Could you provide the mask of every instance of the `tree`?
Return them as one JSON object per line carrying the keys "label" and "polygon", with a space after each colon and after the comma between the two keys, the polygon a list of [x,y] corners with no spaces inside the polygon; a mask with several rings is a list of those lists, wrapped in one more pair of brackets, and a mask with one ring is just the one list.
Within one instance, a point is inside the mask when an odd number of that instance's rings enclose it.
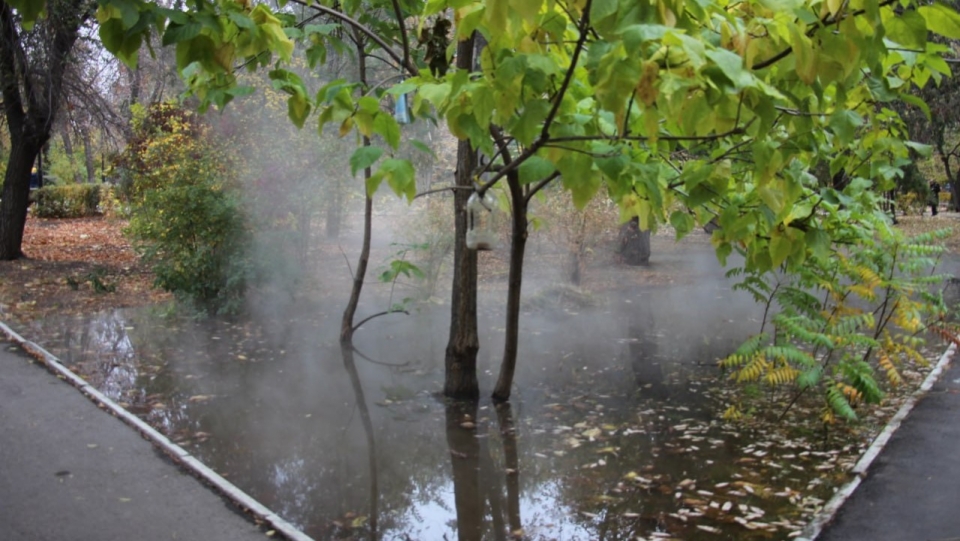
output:
{"label": "tree", "polygon": [[[928,41],[928,32],[960,39],[960,16],[946,5],[883,1],[766,0],[731,4],[620,0],[476,0],[375,0],[338,3],[296,2],[376,43],[387,61],[405,75],[379,97],[413,95],[412,113],[420,118],[443,117],[451,132],[483,155],[472,177],[480,195],[501,180],[509,187],[513,220],[506,342],[495,398],[509,398],[517,350],[517,326],[529,198],[558,178],[580,208],[601,192],[617,201],[624,221],[636,218],[641,231],[669,221],[679,236],[714,221],[713,242],[722,261],[736,249],[745,253],[748,272],[794,271],[805,264],[826,261],[839,244],[855,243],[873,230],[880,211],[879,193],[890,188],[909,158],[898,117],[889,104],[909,90],[944,72],[943,47]],[[122,58],[135,56],[143,32],[156,22],[164,31],[164,43],[177,43],[180,70],[203,103],[223,106],[236,95],[234,64],[267,65],[280,56],[271,73],[288,93],[291,120],[301,126],[315,107],[320,125],[339,123],[341,132],[397,138],[389,121],[377,123],[373,104],[351,96],[343,82],[327,86],[312,99],[281,66],[294,46],[286,35],[305,39],[318,59],[331,29],[293,28],[285,14],[230,1],[205,2],[188,11],[161,10],[147,3],[135,8],[119,0],[102,0],[102,37]],[[384,153],[359,148],[355,162],[376,169],[366,182],[369,194],[385,179],[396,192],[409,196],[415,185],[411,169],[395,158],[380,159]],[[477,69],[450,66],[444,30],[455,25],[453,37],[458,43],[478,33],[486,40]],[[831,177],[842,173],[843,183],[823,186],[810,171],[819,162],[828,162]],[[412,27],[435,29],[421,36],[422,48],[412,48]]]}
{"label": "tree", "polygon": [[59,0],[44,2],[25,0],[0,1],[0,85],[2,89],[3,107],[11,144],[0,200],[0,260],[12,260],[22,257],[21,247],[28,207],[30,174],[40,152],[49,139],[60,108],[65,74],[69,65],[71,51],[82,27],[92,13],[93,3],[89,0]]}

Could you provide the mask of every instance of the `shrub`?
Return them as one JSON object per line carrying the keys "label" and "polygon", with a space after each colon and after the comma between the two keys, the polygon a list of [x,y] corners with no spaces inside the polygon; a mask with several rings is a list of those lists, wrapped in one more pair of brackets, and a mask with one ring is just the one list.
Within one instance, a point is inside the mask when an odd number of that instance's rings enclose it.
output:
{"label": "shrub", "polygon": [[198,118],[169,104],[162,104],[145,111],[135,122],[136,137],[118,161],[124,177],[130,179],[131,217],[127,231],[140,255],[152,268],[156,276],[155,285],[194,305],[204,312],[234,312],[240,308],[250,273],[247,247],[250,235],[235,178],[239,162],[214,140]]}
{"label": "shrub", "polygon": [[32,195],[35,204],[33,211],[36,216],[44,218],[77,218],[91,216],[99,214],[99,208],[101,197],[101,184],[73,184],[71,185],[50,185],[36,190]]}

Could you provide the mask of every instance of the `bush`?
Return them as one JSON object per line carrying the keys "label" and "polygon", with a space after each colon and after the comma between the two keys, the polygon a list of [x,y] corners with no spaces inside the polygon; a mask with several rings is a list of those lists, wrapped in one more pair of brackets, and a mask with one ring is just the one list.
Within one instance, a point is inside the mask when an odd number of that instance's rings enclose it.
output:
{"label": "bush", "polygon": [[99,207],[101,198],[101,184],[74,184],[72,185],[59,185],[45,186],[34,191],[32,197],[35,204],[33,211],[36,216],[43,218],[78,218],[96,215],[100,213]]}
{"label": "bush", "polygon": [[139,254],[152,268],[156,276],[155,285],[194,305],[202,311],[219,313],[234,312],[240,308],[250,273],[247,247],[250,243],[250,234],[235,178],[239,163],[228,153],[226,145],[219,145],[196,117],[169,104],[162,104],[143,112],[135,124],[135,137],[120,160],[121,176],[128,179],[131,210],[130,224],[127,230]]}

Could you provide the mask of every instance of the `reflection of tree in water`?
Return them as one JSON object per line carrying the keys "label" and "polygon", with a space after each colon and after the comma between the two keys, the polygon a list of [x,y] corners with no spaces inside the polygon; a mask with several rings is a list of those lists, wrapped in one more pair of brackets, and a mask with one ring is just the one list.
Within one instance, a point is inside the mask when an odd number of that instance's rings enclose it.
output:
{"label": "reflection of tree in water", "polygon": [[448,401],[446,405],[446,432],[452,467],[457,521],[456,528],[459,541],[477,541],[483,539],[505,540],[511,535],[521,535],[519,468],[517,440],[510,404],[496,404],[497,427],[502,445],[502,460],[499,465],[495,459],[496,452],[489,445],[489,438],[478,436],[478,403],[474,401]]}
{"label": "reflection of tree in water", "polygon": [[341,343],[341,352],[345,369],[349,374],[366,439],[369,474],[369,510],[368,523],[369,539],[374,540],[378,539],[379,499],[378,474],[376,444],[371,416],[364,395],[362,385],[355,363],[353,345],[348,343]]}

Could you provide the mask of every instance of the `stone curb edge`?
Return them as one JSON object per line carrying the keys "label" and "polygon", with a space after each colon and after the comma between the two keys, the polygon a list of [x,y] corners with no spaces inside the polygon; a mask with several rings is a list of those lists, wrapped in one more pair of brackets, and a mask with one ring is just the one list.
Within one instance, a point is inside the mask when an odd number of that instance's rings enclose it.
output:
{"label": "stone curb edge", "polygon": [[929,391],[950,364],[957,349],[956,343],[952,343],[942,355],[933,369],[918,389],[911,394],[864,453],[851,471],[855,476],[852,480],[842,486],[800,533],[795,541],[815,541],[821,533],[823,529],[835,516],[841,507],[861,483],[866,476],[868,469],[921,397]]}
{"label": "stone curb edge", "polygon": [[146,439],[163,450],[182,467],[212,486],[223,495],[267,524],[273,529],[292,541],[314,541],[314,540],[208,467],[181,447],[100,392],[66,367],[53,355],[34,342],[26,340],[0,320],[0,330],[8,340],[18,345],[28,353],[44,363],[47,368],[70,383],[91,400],[135,429]]}

